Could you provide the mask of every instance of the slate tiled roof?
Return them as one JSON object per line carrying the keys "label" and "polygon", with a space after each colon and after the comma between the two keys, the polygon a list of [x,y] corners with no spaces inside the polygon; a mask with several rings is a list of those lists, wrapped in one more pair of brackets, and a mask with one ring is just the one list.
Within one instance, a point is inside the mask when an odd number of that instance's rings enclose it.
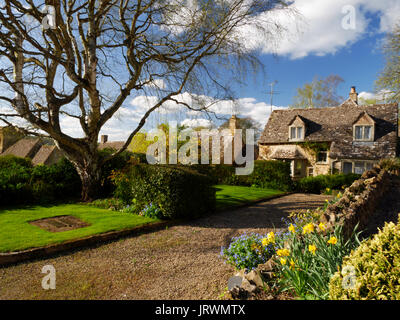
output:
{"label": "slate tiled roof", "polygon": [[23,138],[12,145],[4,151],[1,155],[9,155],[11,154],[20,157],[32,157],[39,149],[41,144],[39,139],[37,138]]}
{"label": "slate tiled roof", "polygon": [[[387,104],[367,106],[360,106],[349,99],[337,107],[333,107],[306,109],[297,109],[277,110],[273,111],[269,120],[265,127],[260,139],[259,144],[285,144],[289,143],[288,128],[290,123],[297,115],[306,123],[305,141],[320,142],[332,142],[330,157],[335,158],[376,159],[396,156],[396,148],[398,132],[398,104]],[[376,123],[375,141],[371,142],[353,142],[353,124],[365,111]]]}
{"label": "slate tiled roof", "polygon": [[99,143],[98,149],[102,150],[103,149],[108,148],[116,150],[118,150],[123,147],[123,145],[126,143],[123,141],[109,141],[111,142]]}
{"label": "slate tiled roof", "polygon": [[51,164],[47,162],[49,161],[49,160],[53,155],[55,153],[58,151],[57,147],[53,145],[42,145],[38,152],[36,153],[32,159],[32,163],[35,165],[42,164]]}

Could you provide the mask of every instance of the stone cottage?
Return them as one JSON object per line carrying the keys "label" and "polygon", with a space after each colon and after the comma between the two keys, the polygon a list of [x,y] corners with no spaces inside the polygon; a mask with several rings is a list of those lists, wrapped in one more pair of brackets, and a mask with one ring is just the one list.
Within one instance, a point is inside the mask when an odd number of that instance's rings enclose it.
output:
{"label": "stone cottage", "polygon": [[369,169],[382,158],[394,158],[397,154],[398,128],[398,104],[384,104],[364,106],[358,104],[358,96],[355,87],[351,87],[350,97],[339,106],[322,108],[296,109],[276,110],[272,112],[259,141],[259,159],[287,161],[291,163],[291,174],[294,179],[305,177],[338,172],[345,173],[356,173],[360,174]]}

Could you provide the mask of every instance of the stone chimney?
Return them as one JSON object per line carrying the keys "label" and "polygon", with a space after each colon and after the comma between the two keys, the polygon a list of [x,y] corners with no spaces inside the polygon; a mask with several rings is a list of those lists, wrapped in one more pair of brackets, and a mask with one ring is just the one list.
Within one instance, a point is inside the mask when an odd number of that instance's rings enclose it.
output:
{"label": "stone chimney", "polygon": [[229,128],[231,132],[232,136],[236,134],[235,133],[236,129],[238,129],[237,124],[237,119],[236,115],[232,115],[230,119],[229,120]]}
{"label": "stone chimney", "polygon": [[354,86],[352,86],[351,89],[349,96],[351,100],[353,100],[357,105],[358,103],[358,93],[356,91],[356,87]]}
{"label": "stone chimney", "polygon": [[106,143],[108,140],[108,135],[101,135],[101,143]]}

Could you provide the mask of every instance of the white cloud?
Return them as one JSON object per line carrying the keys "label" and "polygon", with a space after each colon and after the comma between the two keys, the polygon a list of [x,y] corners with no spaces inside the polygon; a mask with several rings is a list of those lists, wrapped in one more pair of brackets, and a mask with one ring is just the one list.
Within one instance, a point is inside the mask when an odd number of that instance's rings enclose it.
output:
{"label": "white cloud", "polygon": [[376,93],[366,92],[364,91],[359,93],[358,97],[360,101],[365,100],[377,100],[378,102],[383,101],[386,99],[388,99],[391,94],[390,91],[386,90],[380,90],[380,91]]}
{"label": "white cloud", "polygon": [[[264,13],[258,17],[258,21],[264,25],[268,30],[272,30],[277,36],[268,35],[264,38],[254,26],[249,25],[238,30],[237,34],[248,49],[260,48],[263,53],[276,53],[280,55],[288,56],[292,59],[296,59],[311,55],[321,56],[336,53],[339,49],[348,47],[370,32],[370,19],[368,14],[377,14],[380,24],[378,32],[385,32],[390,31],[398,20],[400,15],[400,2],[396,0],[387,0],[383,1],[369,0],[295,0],[291,7],[301,15],[301,19],[296,19],[293,15],[289,15],[284,11],[275,11]],[[342,11],[345,6],[353,6],[355,10],[355,29],[344,29],[341,23],[349,13]],[[274,22],[285,27],[287,31],[282,34],[277,33]]]}
{"label": "white cloud", "polygon": [[184,120],[179,124],[190,128],[202,127],[206,128],[210,128],[213,127],[213,123],[211,120],[202,118],[197,118],[199,119],[186,119]]}

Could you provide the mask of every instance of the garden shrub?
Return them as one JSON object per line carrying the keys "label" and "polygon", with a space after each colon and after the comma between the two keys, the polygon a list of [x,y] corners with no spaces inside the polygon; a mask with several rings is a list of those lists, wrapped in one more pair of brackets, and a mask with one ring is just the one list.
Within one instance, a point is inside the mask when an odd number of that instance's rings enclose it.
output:
{"label": "garden shrub", "polygon": [[359,247],[348,256],[343,259],[342,268],[341,272],[336,272],[330,281],[329,289],[331,299],[347,300],[351,299],[362,300],[380,299],[389,300],[396,300],[400,299],[400,214],[398,224],[392,222],[388,223],[375,235],[371,238],[363,241]]}
{"label": "garden shrub", "polygon": [[284,191],[290,191],[293,187],[293,183],[290,174],[290,163],[281,161],[274,161],[256,160],[254,163],[254,168],[253,173],[248,176],[248,180],[250,185],[262,188],[267,188],[276,189]]}
{"label": "garden shrub", "polygon": [[57,201],[79,196],[81,185],[79,177],[73,165],[67,159],[62,159],[57,163],[50,166],[40,165],[33,167],[30,160],[22,158],[5,156],[0,158],[0,205],[39,203],[53,201]]}
{"label": "garden shrub", "polygon": [[238,185],[241,186],[252,186],[262,188],[267,188],[276,189],[284,191],[290,191],[293,187],[293,183],[290,174],[290,164],[282,161],[274,161],[256,160],[254,163],[254,171],[249,175],[236,175],[234,166],[222,164],[216,165],[192,165],[190,168],[208,176],[212,179],[214,184]]}
{"label": "garden shrub", "polygon": [[303,178],[296,182],[296,190],[300,192],[310,193],[314,193],[318,194],[328,189],[342,189],[349,186],[356,180],[360,178],[360,175],[351,173],[349,174],[342,174],[324,175],[320,175],[312,177],[307,177]]}
{"label": "garden shrub", "polygon": [[[103,164],[101,172],[101,191],[100,198],[108,198],[113,194],[115,187],[110,177],[112,174],[112,170],[117,171],[123,169],[127,165],[129,161],[135,161],[145,163],[142,155],[135,154],[129,151],[124,151],[112,158]],[[99,151],[100,157],[103,158],[110,155],[116,151],[110,148],[106,148]]]}
{"label": "garden shrub", "polygon": [[19,166],[27,168],[31,168],[33,166],[31,160],[32,159],[19,157],[12,155],[3,155],[5,156],[0,156],[0,170],[16,166]]}
{"label": "garden shrub", "polygon": [[156,203],[162,211],[163,218],[189,218],[196,217],[215,211],[215,189],[212,180],[206,176],[190,169],[182,167],[163,165],[156,165],[138,164],[129,166],[126,170],[117,172],[113,171],[112,178],[116,186],[114,195],[124,201],[125,204],[130,204],[134,198],[142,208],[151,203]]}

